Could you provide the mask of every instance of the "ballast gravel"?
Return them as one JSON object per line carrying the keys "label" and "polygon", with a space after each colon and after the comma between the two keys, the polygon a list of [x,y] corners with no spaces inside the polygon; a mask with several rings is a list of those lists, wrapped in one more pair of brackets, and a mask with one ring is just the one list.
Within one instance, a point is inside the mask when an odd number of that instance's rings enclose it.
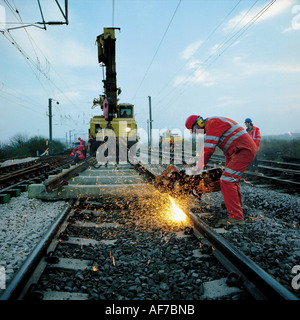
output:
{"label": "ballast gravel", "polygon": [[[232,227],[223,236],[235,245],[266,271],[274,276],[274,278],[300,298],[299,289],[292,288],[292,281],[295,276],[292,272],[294,266],[300,265],[300,204],[298,195],[291,195],[243,184],[242,188],[245,223],[244,227]],[[32,251],[52,223],[65,206],[65,201],[47,202],[36,199],[28,199],[26,191],[18,197],[12,198],[10,202],[5,204],[0,204],[0,266],[5,267],[6,286],[25,260]],[[222,210],[223,197],[220,191],[215,193],[204,195],[199,203],[199,209],[207,212],[211,211],[212,215],[206,220],[209,225],[218,219],[227,217],[226,210]]]}
{"label": "ballast gravel", "polygon": [[48,229],[57,216],[63,209],[65,205],[65,201],[51,202],[46,202],[36,199],[28,199],[28,193],[24,192],[19,197],[13,198],[8,203],[0,204],[0,266],[5,267],[6,284],[8,284],[14,275]]}
{"label": "ballast gravel", "polygon": [[[223,236],[230,242],[256,263],[264,270],[275,278],[280,283],[300,298],[300,292],[299,285],[295,280],[297,276],[292,269],[300,267],[300,199],[297,194],[293,195],[286,194],[263,188],[251,186],[244,184],[241,189],[243,200],[243,209],[245,224],[241,227],[227,227],[228,231]],[[215,221],[221,218],[226,218],[228,214],[218,206],[223,200],[222,194],[218,191],[217,193],[203,195],[201,203],[203,208],[207,211],[218,212],[219,210],[219,215],[212,215],[207,218],[207,223],[213,225]]]}

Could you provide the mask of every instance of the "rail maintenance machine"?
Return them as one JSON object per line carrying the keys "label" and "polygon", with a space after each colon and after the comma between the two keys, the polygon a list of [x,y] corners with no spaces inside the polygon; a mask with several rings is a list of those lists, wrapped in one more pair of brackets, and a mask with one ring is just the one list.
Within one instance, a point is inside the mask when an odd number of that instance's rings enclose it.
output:
{"label": "rail maintenance machine", "polygon": [[[134,145],[138,142],[137,127],[134,115],[134,104],[126,103],[119,104],[117,96],[121,93],[121,89],[117,87],[116,70],[115,51],[116,45],[115,30],[121,28],[104,28],[104,33],[98,36],[96,40],[98,48],[98,62],[102,64],[106,69],[106,77],[103,81],[104,85],[104,94],[100,95],[98,99],[94,99],[93,104],[93,108],[99,105],[103,111],[103,115],[99,116],[94,116],[90,121],[89,138],[90,154],[95,157],[98,148],[114,135],[116,147],[115,149],[116,157],[116,161],[119,162],[120,150],[121,143],[126,143],[125,149],[129,150]],[[200,199],[202,194],[218,191],[220,190],[220,178],[222,174],[222,168],[216,168],[204,170],[199,174],[195,175],[187,175],[184,169],[180,171],[175,167],[171,165],[160,175],[152,178],[161,191],[169,193],[174,196],[184,196],[191,194]]]}
{"label": "rail maintenance machine", "polygon": [[120,30],[120,28],[104,28],[104,33],[98,36],[96,39],[98,50],[98,61],[106,69],[105,73],[107,77],[103,80],[104,94],[100,95],[98,99],[94,99],[93,104],[93,108],[99,105],[103,111],[103,115],[99,115],[95,116],[90,120],[89,139],[90,155],[95,156],[97,151],[100,146],[113,137],[115,140],[114,145],[116,146],[115,151],[116,161],[119,162],[119,159],[121,147],[127,151],[138,141],[137,126],[134,116],[134,105],[129,103],[118,103],[118,95],[121,94],[121,89],[117,87],[116,68],[116,44],[115,29]]}

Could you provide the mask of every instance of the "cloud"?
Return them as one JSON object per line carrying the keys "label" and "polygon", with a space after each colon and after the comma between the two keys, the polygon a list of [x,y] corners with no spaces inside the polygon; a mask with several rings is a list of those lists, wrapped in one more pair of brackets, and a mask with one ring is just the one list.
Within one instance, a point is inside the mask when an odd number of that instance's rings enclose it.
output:
{"label": "cloud", "polygon": [[37,60],[36,54],[38,57],[38,62],[41,68],[48,68],[46,59],[53,65],[67,67],[93,67],[97,66],[97,55],[95,47],[93,45],[87,46],[74,38],[70,37],[69,38],[63,37],[53,37],[51,32],[43,32],[39,29],[29,29],[26,33],[21,31],[15,34],[14,38],[21,47],[26,53],[26,55],[30,56],[33,60]]}
{"label": "cloud", "polygon": [[59,100],[61,102],[65,101],[67,99],[77,101],[80,97],[80,93],[77,91],[66,91],[62,93],[60,93],[55,96],[57,100]]}
{"label": "cloud", "polygon": [[207,87],[213,86],[215,84],[215,80],[209,72],[204,70],[203,68],[198,66],[193,72],[191,75],[183,76],[177,76],[175,79],[175,83],[174,81],[175,86],[181,85],[185,83],[198,83],[203,85]]}
{"label": "cloud", "polygon": [[60,52],[60,57],[63,61],[65,65],[72,67],[87,67],[91,66],[94,67],[97,65],[95,61],[97,61],[95,52],[89,47],[87,47],[83,45],[77,41],[70,39],[64,43],[62,44]]}
{"label": "cloud", "polygon": [[214,79],[208,71],[205,71],[201,65],[201,61],[192,57],[196,52],[204,41],[199,40],[194,42],[189,45],[180,53],[180,57],[185,60],[187,60],[186,69],[190,71],[190,75],[181,75],[176,77],[174,81],[174,85],[177,86],[187,83],[199,83],[207,87],[214,85],[215,83]]}
{"label": "cloud", "polygon": [[284,63],[280,63],[276,62],[272,63],[254,63],[242,62],[241,63],[242,59],[241,57],[237,57],[233,59],[233,60],[245,74],[251,75],[252,74],[256,74],[269,72],[292,73],[300,73],[300,65]]}
{"label": "cloud", "polygon": [[[227,32],[238,27],[238,28],[242,28],[254,18],[265,6],[265,5],[261,6],[255,7],[249,11],[250,8],[245,10],[244,10],[234,17],[228,21],[228,22],[224,28],[224,31]],[[284,12],[294,4],[295,4],[295,0],[279,0],[276,2],[263,13],[254,23],[258,23],[271,18],[275,17]]]}
{"label": "cloud", "polygon": [[215,55],[218,51],[218,50],[222,48],[223,45],[221,44],[215,44],[210,50],[210,54],[213,55]]}
{"label": "cloud", "polygon": [[186,60],[191,58],[199,48],[203,42],[204,41],[199,40],[197,41],[196,41],[187,46],[185,50],[181,52],[180,56],[181,58]]}
{"label": "cloud", "polygon": [[300,13],[299,15],[300,9],[300,5],[296,5],[292,7],[291,13],[294,15],[292,20],[291,22],[291,26],[287,28],[285,28],[282,32],[283,34],[286,33],[298,30],[300,29]]}
{"label": "cloud", "polygon": [[213,107],[223,107],[243,104],[248,101],[238,99],[234,99],[233,97],[228,96],[224,96],[217,99],[217,104]]}
{"label": "cloud", "polygon": [[237,56],[233,58],[233,62],[236,63],[238,63],[242,61],[244,59],[240,56]]}

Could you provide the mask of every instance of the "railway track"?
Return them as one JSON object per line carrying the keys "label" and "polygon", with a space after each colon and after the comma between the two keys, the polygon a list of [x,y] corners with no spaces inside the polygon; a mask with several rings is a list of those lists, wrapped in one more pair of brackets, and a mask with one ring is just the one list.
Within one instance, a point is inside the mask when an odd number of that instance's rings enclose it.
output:
{"label": "railway track", "polygon": [[[253,171],[249,170],[245,171],[243,178],[247,180],[255,185],[259,185],[266,184],[269,188],[273,188],[284,189],[288,192],[297,193],[300,191],[300,184],[299,180],[300,174],[300,165],[296,163],[291,163],[283,162],[268,160],[259,160],[257,170]],[[224,156],[220,156],[214,155],[210,162],[211,165],[218,164],[225,164]]]}
{"label": "railway track", "polygon": [[[279,189],[289,193],[299,193],[300,189],[300,184],[299,180],[300,174],[300,164],[267,160],[260,160],[256,171],[249,170],[251,169],[246,170],[241,180],[242,184],[244,182],[259,186],[264,185],[269,188]],[[195,155],[186,152],[183,157],[181,153],[164,152],[156,150],[152,150],[148,155],[148,160],[159,164],[169,163],[182,164],[182,162],[189,163],[191,160],[194,164]],[[225,157],[222,155],[213,155],[208,163],[208,167],[221,166],[225,166]],[[144,147],[143,154],[148,152]],[[146,160],[146,155],[144,159]]]}
{"label": "railway track", "polygon": [[[72,170],[66,170],[56,177],[51,177],[43,184],[29,187],[40,197],[44,198],[53,194],[57,197],[75,200],[69,201],[65,209],[1,295],[1,300],[14,299],[72,299],[76,300],[111,299],[115,300],[132,299],[208,300],[212,299],[229,300],[234,299],[241,300],[253,298],[258,299],[289,300],[298,299],[293,294],[227,241],[222,235],[226,230],[215,230],[207,225],[201,217],[212,214],[205,212],[192,212],[183,204],[172,204],[170,197],[157,191],[154,185],[147,183],[163,166],[150,166],[121,164],[116,167],[111,165],[98,167],[93,158],[85,161],[86,168],[78,166]],[[198,200],[192,197],[188,202],[199,208]]]}
{"label": "railway track", "polygon": [[28,190],[28,186],[33,183],[41,182],[47,179],[49,174],[55,174],[61,171],[62,169],[67,167],[71,163],[70,156],[52,156],[54,157],[39,158],[41,159],[6,166],[0,167],[0,203],[4,203],[9,201],[13,197],[19,196],[23,192]]}

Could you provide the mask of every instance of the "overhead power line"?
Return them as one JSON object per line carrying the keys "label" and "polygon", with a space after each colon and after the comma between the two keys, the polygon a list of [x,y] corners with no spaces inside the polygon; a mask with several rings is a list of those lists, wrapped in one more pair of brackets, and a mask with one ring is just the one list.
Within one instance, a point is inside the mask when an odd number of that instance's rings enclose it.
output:
{"label": "overhead power line", "polygon": [[[227,19],[238,6],[243,0],[239,0],[233,7],[226,15],[222,20],[212,31],[207,37],[200,45],[196,51],[190,56],[190,58],[194,57],[198,52],[199,54],[200,49],[204,47],[204,46],[209,40],[224,23]],[[165,90],[166,88],[174,77],[181,71],[182,71],[185,66],[185,62],[167,81],[165,86],[162,86],[162,87],[158,93],[158,96],[163,93],[165,96]]]}
{"label": "overhead power line", "polygon": [[[2,34],[21,54],[39,82],[42,87],[49,97],[52,93],[46,89],[40,78],[40,75],[43,75],[46,80],[49,84],[57,89],[71,104],[77,108],[79,112],[82,112],[81,108],[67,96],[61,88],[51,79],[50,74],[50,69],[54,71],[59,78],[63,81],[64,85],[69,88],[65,82],[62,78],[57,72],[52,65],[49,60],[42,51],[34,39],[26,28],[23,30],[25,31],[31,46],[34,53],[35,57],[34,59],[30,57],[28,53],[23,49],[9,31],[9,29],[7,29],[2,26],[3,29]],[[8,0],[4,0],[6,4],[18,21],[20,23],[24,23],[19,11],[13,1],[14,7]],[[45,60],[45,64],[46,64],[44,69],[41,68],[41,60],[38,54],[37,50],[40,52]],[[65,3],[67,6],[67,1]]]}
{"label": "overhead power line", "polygon": [[[264,13],[276,2],[276,0],[272,0],[267,4],[243,26],[237,31],[228,39],[228,35],[214,53],[209,55],[197,68],[192,70],[188,77],[186,77],[185,82],[182,87],[175,96],[173,95],[168,104],[165,105],[165,107],[171,105],[171,102],[176,99],[177,96],[182,94],[185,90],[189,81],[198,70],[203,69],[203,72],[207,70],[219,57],[235,43]],[[254,4],[241,19],[233,28],[234,31],[237,25],[241,23],[241,22],[250,11],[253,7],[259,0],[256,0]],[[206,63],[214,57],[216,58],[209,64]],[[177,88],[174,88],[170,91],[172,92]],[[231,30],[230,34],[233,32]]]}
{"label": "overhead power line", "polygon": [[161,46],[168,31],[173,20],[180,5],[181,1],[182,0],[179,0],[178,4],[177,5],[170,21],[161,39],[159,44],[147,69],[136,91],[134,95],[133,99],[135,98],[147,75],[151,67],[158,52]]}
{"label": "overhead power line", "polygon": [[[64,0],[65,5],[63,10],[58,0],[53,0],[56,2],[57,6],[61,13],[64,18],[64,21],[45,21],[43,12],[42,7],[40,3],[40,0],[37,0],[42,20],[42,22],[35,22],[27,23],[21,22],[22,25],[6,29],[10,30],[22,28],[26,28],[31,26],[46,30],[47,30],[46,25],[64,25],[64,24],[68,25],[69,21],[68,20],[68,0]],[[15,8],[10,4],[8,0],[4,0],[4,1],[8,7],[13,13],[13,14],[18,13],[19,13],[15,5],[14,4]],[[43,27],[40,26],[43,25]]]}

